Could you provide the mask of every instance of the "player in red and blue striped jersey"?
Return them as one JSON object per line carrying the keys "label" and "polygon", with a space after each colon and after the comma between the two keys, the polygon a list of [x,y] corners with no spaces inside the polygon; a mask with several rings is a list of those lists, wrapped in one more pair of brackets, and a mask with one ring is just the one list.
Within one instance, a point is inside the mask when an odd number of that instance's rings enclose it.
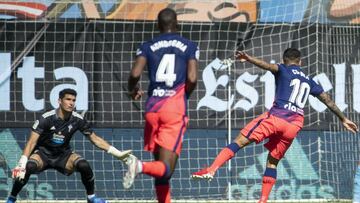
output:
{"label": "player in red and blue striped jersey", "polygon": [[187,100],[196,85],[199,54],[198,46],[193,42],[177,34],[177,20],[176,13],[173,9],[165,8],[158,15],[158,26],[161,34],[149,41],[142,44],[136,53],[137,57],[129,78],[128,86],[130,95],[136,100],[142,96],[143,92],[136,86],[145,67],[147,64],[148,70],[148,75],[150,82],[148,89],[148,97],[145,108],[146,112],[145,116],[144,145],[145,150],[152,152],[156,161],[146,162],[139,161],[135,156],[130,156],[127,162],[129,169],[124,178],[124,187],[129,188],[133,184],[135,176],[140,173],[146,174],[155,178],[155,185],[158,202],[171,202],[169,180],[173,173],[182,147],[182,143],[188,120],[187,113]]}
{"label": "player in red and blue striped jersey", "polygon": [[259,203],[266,203],[272,188],[276,181],[277,173],[277,164],[283,157],[300,130],[302,129],[304,120],[303,109],[310,94],[316,97],[326,105],[339,118],[346,129],[354,133],[358,131],[357,125],[345,117],[327,93],[325,93],[321,86],[317,84],[309,77],[304,74],[300,67],[301,62],[300,57],[301,53],[298,49],[290,48],[284,51],[283,58],[284,64],[269,64],[263,61],[248,55],[244,52],[238,51],[235,54],[236,58],[243,62],[247,61],[265,70],[271,71],[275,75],[276,89],[275,99],[271,109],[253,120],[243,128],[233,142],[226,147],[219,153],[210,167],[201,170],[192,174],[192,178],[197,179],[212,179],[217,169],[234,156],[237,151],[242,148],[253,142],[259,143],[265,139],[269,139],[265,146],[269,151],[265,170],[262,182],[262,194]]}

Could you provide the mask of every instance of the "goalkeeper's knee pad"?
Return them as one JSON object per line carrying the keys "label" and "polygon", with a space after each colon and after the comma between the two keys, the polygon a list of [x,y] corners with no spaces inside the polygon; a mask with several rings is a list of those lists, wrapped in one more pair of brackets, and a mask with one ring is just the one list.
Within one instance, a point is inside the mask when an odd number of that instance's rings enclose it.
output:
{"label": "goalkeeper's knee pad", "polygon": [[30,161],[28,161],[26,165],[26,168],[24,177],[22,179],[18,178],[16,180],[20,185],[24,186],[28,181],[31,174],[35,174],[37,171],[38,166],[36,162]]}
{"label": "goalkeeper's knee pad", "polygon": [[81,176],[82,183],[83,183],[85,187],[88,194],[93,194],[94,192],[94,177],[93,172],[89,164],[86,160],[82,159],[75,163],[75,167],[78,172],[80,172]]}
{"label": "goalkeeper's knee pad", "polygon": [[38,166],[36,162],[34,161],[29,160],[26,165],[26,172],[30,174],[33,174],[37,172],[37,170]]}
{"label": "goalkeeper's knee pad", "polygon": [[83,180],[89,180],[93,179],[93,172],[89,164],[86,160],[82,159],[78,161],[77,161],[75,165],[76,170],[81,174]]}

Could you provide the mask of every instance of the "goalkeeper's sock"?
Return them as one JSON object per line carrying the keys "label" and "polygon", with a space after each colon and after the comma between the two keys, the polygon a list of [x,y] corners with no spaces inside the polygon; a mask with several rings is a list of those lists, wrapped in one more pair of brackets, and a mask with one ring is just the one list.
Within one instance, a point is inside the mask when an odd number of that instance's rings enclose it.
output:
{"label": "goalkeeper's sock", "polygon": [[277,171],[276,168],[266,168],[262,181],[262,190],[261,197],[259,201],[259,203],[266,203],[268,199],[273,186],[275,184],[277,175]]}
{"label": "goalkeeper's sock", "polygon": [[95,194],[90,194],[92,195],[87,195],[87,197],[89,200],[94,197],[95,197]]}
{"label": "goalkeeper's sock", "polygon": [[94,189],[95,185],[94,180],[94,175],[92,170],[89,164],[86,160],[82,159],[76,161],[75,166],[76,171],[80,172],[81,176],[81,180],[86,189],[86,191],[87,195],[91,195],[94,194]]}
{"label": "goalkeeper's sock", "polygon": [[21,190],[25,185],[27,181],[26,182],[22,181],[20,181],[17,179],[15,179],[12,189],[11,194],[10,192],[11,196],[16,197]]}
{"label": "goalkeeper's sock", "polygon": [[360,203],[360,165],[358,165],[356,172],[355,179],[354,179],[353,200],[354,203]]}
{"label": "goalkeeper's sock", "polygon": [[151,162],[142,162],[142,173],[145,174],[149,175],[153,177],[158,178],[166,177],[169,175],[170,171],[170,169],[168,165],[161,161],[153,161]]}
{"label": "goalkeeper's sock", "polygon": [[215,171],[220,167],[226,162],[233,157],[234,157],[235,153],[240,149],[240,146],[236,143],[235,142],[230,144],[229,145],[222,149],[215,159],[211,166],[209,167],[210,171]]}
{"label": "goalkeeper's sock", "polygon": [[169,203],[171,202],[170,185],[168,184],[164,185],[155,185],[157,198],[159,203]]}

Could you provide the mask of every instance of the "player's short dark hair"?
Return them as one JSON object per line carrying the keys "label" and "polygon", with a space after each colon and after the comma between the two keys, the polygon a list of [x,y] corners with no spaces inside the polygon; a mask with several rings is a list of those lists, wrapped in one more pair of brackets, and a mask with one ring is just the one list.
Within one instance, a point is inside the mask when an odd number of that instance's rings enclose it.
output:
{"label": "player's short dark hair", "polygon": [[163,31],[169,29],[176,29],[177,27],[177,14],[173,9],[169,8],[164,8],[166,9],[161,10],[158,15],[157,20],[158,18],[158,26],[161,31]]}
{"label": "player's short dark hair", "polygon": [[63,90],[59,92],[59,98],[62,99],[64,98],[66,94],[68,94],[72,95],[76,97],[77,96],[77,92],[73,89],[68,88],[64,89]]}
{"label": "player's short dark hair", "polygon": [[285,62],[288,61],[299,61],[301,57],[301,53],[298,49],[294,48],[289,48],[285,50],[283,54],[283,59]]}

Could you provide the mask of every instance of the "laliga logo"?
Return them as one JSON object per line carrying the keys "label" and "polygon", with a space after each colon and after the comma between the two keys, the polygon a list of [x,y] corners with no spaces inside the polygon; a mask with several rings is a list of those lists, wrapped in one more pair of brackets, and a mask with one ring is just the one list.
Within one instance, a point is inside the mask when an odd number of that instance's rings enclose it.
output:
{"label": "laliga logo", "polygon": [[[22,95],[22,102],[25,109],[29,111],[39,111],[44,109],[45,102],[44,98],[39,99],[35,97],[36,90],[35,85],[36,79],[45,79],[44,67],[35,67],[35,57],[24,57],[23,62],[23,66],[17,69],[17,77],[22,80],[22,87],[21,91]],[[51,89],[50,96],[50,100],[51,104],[54,108],[58,108],[58,95],[60,91],[66,88],[71,88],[77,91],[78,94],[76,104],[77,110],[88,110],[88,79],[85,73],[81,69],[74,67],[62,67],[54,70],[53,73],[56,80],[67,78],[74,80],[76,84],[60,84]],[[11,65],[11,57],[10,53],[0,53],[0,111],[10,111],[10,87]],[[45,90],[49,90],[47,82],[43,81],[44,87]]]}

